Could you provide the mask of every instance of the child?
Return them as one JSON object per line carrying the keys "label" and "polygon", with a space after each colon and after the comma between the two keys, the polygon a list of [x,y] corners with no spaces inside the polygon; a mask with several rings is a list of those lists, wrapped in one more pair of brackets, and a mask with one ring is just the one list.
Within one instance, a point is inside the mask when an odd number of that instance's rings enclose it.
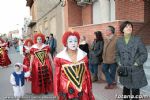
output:
{"label": "child", "polygon": [[14,93],[14,97],[18,98],[16,99],[19,100],[23,95],[24,97],[24,91],[25,77],[29,77],[30,76],[30,72],[29,71],[25,73],[25,72],[22,71],[23,64],[19,63],[16,63],[15,66],[15,71],[11,74],[10,79],[10,83],[12,84]]}

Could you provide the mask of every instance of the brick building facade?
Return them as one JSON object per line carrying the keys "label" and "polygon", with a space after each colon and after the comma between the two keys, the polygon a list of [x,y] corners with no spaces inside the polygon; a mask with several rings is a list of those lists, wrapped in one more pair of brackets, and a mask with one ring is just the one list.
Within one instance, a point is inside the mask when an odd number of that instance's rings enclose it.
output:
{"label": "brick building facade", "polygon": [[[90,43],[91,43],[94,37],[93,36],[94,31],[100,30],[101,31],[104,33],[105,33],[105,28],[109,25],[111,25],[115,27],[116,29],[116,34],[120,34],[119,27],[122,22],[123,21],[128,20],[133,22],[134,28],[134,34],[140,35],[144,41],[145,44],[150,44],[150,0],[93,0],[96,1],[90,4],[80,5],[80,7],[77,3],[80,1],[87,1],[85,0],[67,0],[64,12],[65,14],[65,28],[66,30],[71,28],[79,32],[87,37],[87,41]],[[100,18],[98,19],[95,21],[96,18]]]}
{"label": "brick building facade", "polygon": [[[54,35],[58,41],[57,40],[58,46],[58,50],[59,52],[62,48],[61,37],[65,31],[72,29],[73,30],[78,31],[81,35],[85,35],[87,37],[87,41],[90,45],[94,37],[93,35],[94,31],[98,31],[99,30],[103,32],[105,35],[105,30],[108,25],[111,25],[115,27],[117,36],[118,35],[120,35],[119,27],[122,22],[126,20],[132,21],[134,26],[134,34],[141,36],[145,44],[150,44],[150,0],[50,0],[52,1],[46,0],[27,0],[27,6],[29,6],[31,12],[32,20],[29,25],[31,32],[32,33],[37,32],[41,32],[47,35],[47,33],[54,33]],[[65,1],[65,6],[63,7],[59,6],[61,1]],[[54,4],[55,5],[58,4],[55,8]]]}
{"label": "brick building facade", "polygon": [[32,19],[29,25],[28,25],[30,32],[31,33],[32,33],[30,37],[32,37],[34,33],[42,33],[46,35],[44,36],[49,36],[51,32],[58,41],[56,42],[58,42],[57,47],[58,50],[62,49],[61,37],[63,32],[64,32],[64,28],[63,13],[63,9],[62,9],[60,0],[26,0],[27,2],[27,4],[26,5],[30,7],[30,13],[32,17]]}

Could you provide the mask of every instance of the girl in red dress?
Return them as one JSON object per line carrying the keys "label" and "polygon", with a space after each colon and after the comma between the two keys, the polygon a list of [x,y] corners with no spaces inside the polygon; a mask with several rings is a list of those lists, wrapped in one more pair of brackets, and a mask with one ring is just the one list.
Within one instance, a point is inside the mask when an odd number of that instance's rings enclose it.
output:
{"label": "girl in red dress", "polygon": [[95,99],[92,92],[92,84],[90,74],[88,67],[88,60],[87,53],[78,48],[80,37],[78,32],[65,32],[63,36],[62,41],[64,45],[66,48],[58,54],[56,56],[54,59],[55,66],[54,83],[54,95],[58,97],[59,99],[60,100],[93,100]]}
{"label": "girl in red dress", "polygon": [[7,48],[7,43],[4,43],[4,40],[0,38],[0,66],[2,66],[2,68],[7,68],[9,64],[10,66],[11,62],[8,56],[8,52],[6,48]]}
{"label": "girl in red dress", "polygon": [[23,68],[24,73],[25,72],[29,70],[30,64],[30,50],[33,44],[33,41],[30,39],[26,39],[23,47],[23,51],[24,57],[23,64],[27,66],[27,68]]}
{"label": "girl in red dress", "polygon": [[50,54],[50,48],[49,46],[44,44],[45,38],[44,34],[38,33],[34,35],[34,42],[35,44],[31,47],[30,52],[31,55],[30,66],[32,80],[30,81],[32,81],[31,85],[32,91],[32,93],[37,94],[45,93],[46,94],[53,91],[53,82],[52,65],[52,58]]}
{"label": "girl in red dress", "polygon": [[[23,67],[23,71],[25,72],[28,72],[29,70],[30,65],[30,61],[31,55],[30,54],[30,50],[33,44],[33,41],[29,38],[30,39],[26,39],[24,43],[23,50],[24,57],[23,64],[24,65],[26,65],[26,67]],[[27,77],[26,80],[26,81],[30,81],[31,79],[31,77]]]}

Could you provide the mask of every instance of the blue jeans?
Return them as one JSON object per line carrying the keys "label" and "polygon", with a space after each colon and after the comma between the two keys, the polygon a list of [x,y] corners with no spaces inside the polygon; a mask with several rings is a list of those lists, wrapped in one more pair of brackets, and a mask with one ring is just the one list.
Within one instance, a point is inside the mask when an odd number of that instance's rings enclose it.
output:
{"label": "blue jeans", "polygon": [[105,76],[106,80],[108,84],[112,84],[115,80],[116,71],[117,65],[116,63],[110,64],[104,64],[103,62],[102,66],[102,70]]}
{"label": "blue jeans", "polygon": [[89,67],[92,74],[97,75],[98,73],[98,64],[89,64]]}

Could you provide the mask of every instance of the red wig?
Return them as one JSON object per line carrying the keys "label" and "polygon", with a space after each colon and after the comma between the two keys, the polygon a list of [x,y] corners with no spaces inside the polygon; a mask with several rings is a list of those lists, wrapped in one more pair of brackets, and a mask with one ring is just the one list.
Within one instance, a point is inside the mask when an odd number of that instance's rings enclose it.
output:
{"label": "red wig", "polygon": [[76,36],[78,40],[78,44],[79,44],[80,38],[80,36],[78,32],[71,32],[69,31],[64,33],[62,38],[62,42],[65,47],[67,46],[67,40],[69,36]]}
{"label": "red wig", "polygon": [[41,37],[42,39],[42,43],[44,43],[45,39],[45,35],[41,33],[36,33],[34,36],[34,43],[37,43],[37,37]]}
{"label": "red wig", "polygon": [[5,41],[1,38],[0,39],[0,40],[3,44]]}
{"label": "red wig", "polygon": [[32,43],[30,44],[33,45],[33,43],[32,39],[28,38],[27,40],[26,38],[24,45],[27,46],[28,46],[28,42]]}

